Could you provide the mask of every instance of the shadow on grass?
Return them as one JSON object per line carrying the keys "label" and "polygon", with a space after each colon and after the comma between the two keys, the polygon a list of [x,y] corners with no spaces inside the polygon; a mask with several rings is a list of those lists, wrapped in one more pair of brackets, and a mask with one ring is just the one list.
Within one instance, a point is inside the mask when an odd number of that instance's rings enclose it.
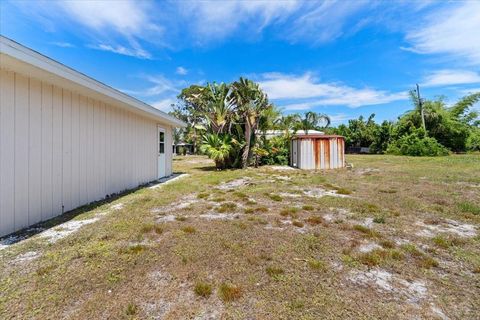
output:
{"label": "shadow on grass", "polygon": [[57,226],[73,219],[77,216],[95,209],[103,205],[111,203],[118,199],[145,188],[150,188],[160,186],[160,185],[184,175],[184,172],[177,172],[169,176],[140,185],[135,188],[123,191],[119,193],[107,195],[104,199],[98,200],[82,206],[45,221],[40,222],[23,229],[2,237],[0,237],[0,250],[19,242],[27,239],[46,230]]}

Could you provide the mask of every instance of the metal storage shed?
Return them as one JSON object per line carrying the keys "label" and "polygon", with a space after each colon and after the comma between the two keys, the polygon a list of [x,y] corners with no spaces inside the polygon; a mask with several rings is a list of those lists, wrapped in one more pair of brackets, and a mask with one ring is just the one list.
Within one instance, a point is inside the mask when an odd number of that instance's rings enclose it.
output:
{"label": "metal storage shed", "polygon": [[172,131],[174,127],[186,126],[183,122],[153,107],[97,81],[0,35],[0,236],[10,233],[51,218],[78,207],[168,175],[172,174]]}
{"label": "metal storage shed", "polygon": [[336,135],[301,134],[303,135],[296,135],[291,139],[290,154],[290,162],[291,166],[301,169],[330,169],[343,168],[345,165],[345,144],[344,137]]}

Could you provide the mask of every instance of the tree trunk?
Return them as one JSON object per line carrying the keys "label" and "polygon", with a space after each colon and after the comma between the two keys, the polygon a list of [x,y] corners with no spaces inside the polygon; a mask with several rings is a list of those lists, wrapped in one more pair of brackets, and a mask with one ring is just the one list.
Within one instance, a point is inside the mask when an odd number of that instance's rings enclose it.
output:
{"label": "tree trunk", "polygon": [[242,156],[242,168],[246,168],[248,167],[248,163],[250,151],[251,133],[251,125],[249,121],[247,120],[245,123],[245,141],[246,139],[245,145]]}

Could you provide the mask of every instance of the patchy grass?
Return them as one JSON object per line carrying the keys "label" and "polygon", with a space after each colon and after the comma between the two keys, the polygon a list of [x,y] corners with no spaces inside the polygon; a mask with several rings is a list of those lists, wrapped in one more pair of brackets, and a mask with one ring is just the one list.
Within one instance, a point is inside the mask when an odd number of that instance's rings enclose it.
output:
{"label": "patchy grass", "polygon": [[480,215],[480,206],[468,201],[464,201],[459,203],[458,202],[458,207],[462,212],[469,213],[476,215]]}
{"label": "patchy grass", "polygon": [[201,296],[199,297],[207,298],[211,295],[213,290],[212,285],[206,282],[197,282],[194,287],[194,291],[196,295]]}
{"label": "patchy grass", "polygon": [[267,194],[270,199],[277,202],[281,202],[283,200],[282,196],[281,196],[277,194]]}
{"label": "patchy grass", "polygon": [[196,228],[192,226],[187,226],[182,228],[181,227],[181,231],[183,231],[183,232],[191,234],[196,232]]}
{"label": "patchy grass", "polygon": [[236,207],[237,209],[237,204],[236,204],[232,202],[224,202],[226,203],[222,203],[216,210],[217,212],[222,213],[235,211]]}
{"label": "patchy grass", "polygon": [[[475,319],[480,312],[476,283],[480,272],[480,217],[478,213],[480,176],[478,166],[480,155],[456,155],[439,158],[347,155],[347,161],[354,164],[354,169],[321,171],[279,170],[268,166],[243,170],[215,171],[212,160],[194,156],[175,158],[175,170],[188,173],[188,177],[154,189],[140,188],[116,198],[113,203],[123,203],[122,210],[114,210],[109,200],[92,204],[44,225],[65,231],[69,228],[59,223],[69,220],[99,219],[54,242],[36,236],[0,251],[0,312],[2,318],[49,319],[150,319],[158,317],[169,319],[219,318],[224,319],[333,319],[356,318],[390,319],[394,317],[427,319],[439,317],[431,311],[434,306],[453,319]],[[353,197],[304,197],[305,192],[326,189],[342,193],[355,192]],[[405,290],[415,290],[415,283],[425,283],[426,290],[421,297],[404,295]],[[187,222],[182,222],[174,205],[189,202]],[[249,182],[229,189],[218,189],[226,183],[240,180]],[[365,275],[366,285],[358,285],[351,276]],[[368,278],[378,274],[391,274],[393,278]],[[384,292],[379,286],[385,283],[392,288]],[[284,197],[280,190],[290,190]],[[346,192],[336,186],[347,186]],[[300,230],[302,222],[309,227]]]}
{"label": "patchy grass", "polygon": [[227,302],[231,302],[238,299],[242,296],[242,289],[238,286],[227,283],[222,283],[220,286],[218,291],[219,297],[222,301]]}

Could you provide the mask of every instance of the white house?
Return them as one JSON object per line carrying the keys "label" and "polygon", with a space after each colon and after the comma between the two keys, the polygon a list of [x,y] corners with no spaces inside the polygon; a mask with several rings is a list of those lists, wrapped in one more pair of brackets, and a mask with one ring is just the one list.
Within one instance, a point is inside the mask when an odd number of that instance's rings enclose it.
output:
{"label": "white house", "polygon": [[171,174],[172,169],[172,128],[185,126],[183,122],[155,108],[46,57],[0,35],[0,236],[10,233],[61,214],[75,208]]}

